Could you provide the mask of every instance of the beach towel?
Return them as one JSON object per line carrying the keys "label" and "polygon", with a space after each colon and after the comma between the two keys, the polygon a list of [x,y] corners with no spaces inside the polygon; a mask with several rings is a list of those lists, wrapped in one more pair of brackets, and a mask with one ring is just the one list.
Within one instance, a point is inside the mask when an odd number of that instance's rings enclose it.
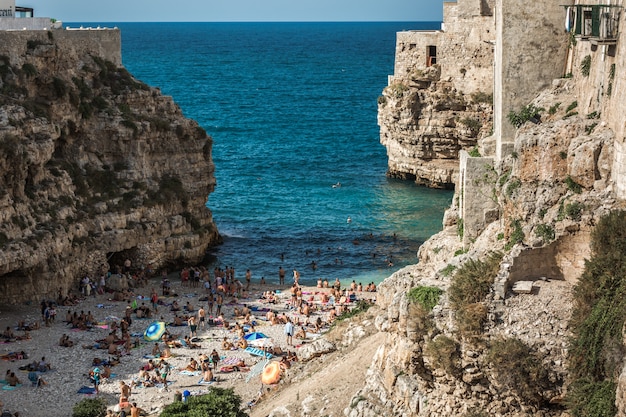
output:
{"label": "beach towel", "polygon": [[213,383],[213,381],[205,381],[203,378],[198,381],[198,384],[205,385],[209,385]]}
{"label": "beach towel", "polygon": [[226,358],[225,358],[221,361],[226,365],[235,365],[239,363],[245,361],[241,358],[233,357],[228,357]]}
{"label": "beach towel", "polygon": [[244,350],[252,355],[258,356],[265,357],[269,359],[273,358],[272,354],[268,352],[265,352],[261,349],[252,347],[248,347]]}
{"label": "beach towel", "polygon": [[95,388],[94,387],[82,386],[77,392],[77,393],[84,394],[95,394],[96,392]]}
{"label": "beach towel", "polygon": [[15,386],[6,385],[2,386],[2,390],[13,390],[21,386],[22,386],[22,384],[18,384]]}
{"label": "beach towel", "polygon": [[180,371],[180,374],[191,376],[198,376],[202,373],[199,371],[195,371],[184,370]]}

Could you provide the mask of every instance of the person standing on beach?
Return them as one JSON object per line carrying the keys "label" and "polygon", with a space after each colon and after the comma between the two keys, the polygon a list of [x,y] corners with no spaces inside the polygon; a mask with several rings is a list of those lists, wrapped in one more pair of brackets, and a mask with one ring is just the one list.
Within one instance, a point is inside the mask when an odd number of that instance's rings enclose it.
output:
{"label": "person standing on beach", "polygon": [[200,306],[198,311],[198,315],[199,325],[204,328],[205,324],[205,320],[206,312],[203,307],[204,306]]}
{"label": "person standing on beach", "polygon": [[158,311],[158,295],[155,289],[153,288],[152,287],[151,298],[152,307],[155,313],[159,312]]}
{"label": "person standing on beach", "polygon": [[213,310],[215,297],[212,291],[208,293],[207,299],[208,297],[208,311],[210,316],[213,316]]}
{"label": "person standing on beach", "polygon": [[280,285],[284,285],[285,281],[285,271],[282,266],[279,269],[279,283]]}
{"label": "person standing on beach", "polygon": [[248,291],[251,283],[251,272],[249,268],[248,270],[247,268],[245,277],[246,283],[246,288],[245,286],[246,291]]}
{"label": "person standing on beach", "polygon": [[191,315],[188,320],[188,324],[190,329],[190,336],[192,337],[196,337],[197,335],[197,327],[196,320],[195,316]]}
{"label": "person standing on beach", "polygon": [[169,391],[168,386],[167,378],[170,370],[170,366],[166,361],[162,361],[160,364],[160,370],[161,378],[163,382],[165,391]]}
{"label": "person standing on beach", "polygon": [[221,314],[221,310],[223,302],[223,295],[220,293],[218,293],[216,299],[217,308],[216,311],[216,316],[222,315]]}
{"label": "person standing on beach", "polygon": [[293,323],[292,323],[290,318],[287,318],[287,321],[284,328],[284,333],[286,336],[287,345],[291,346],[292,344],[292,339],[294,332],[294,328]]}
{"label": "person standing on beach", "polygon": [[101,380],[100,369],[97,367],[93,369],[92,374],[92,378],[94,385],[95,390],[95,394],[98,394],[99,392],[100,378]]}

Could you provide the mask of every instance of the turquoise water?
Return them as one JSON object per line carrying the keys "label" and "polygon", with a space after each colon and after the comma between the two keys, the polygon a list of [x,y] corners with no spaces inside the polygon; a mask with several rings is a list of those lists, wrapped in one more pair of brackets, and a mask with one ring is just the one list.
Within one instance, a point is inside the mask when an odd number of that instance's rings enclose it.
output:
{"label": "turquoise water", "polygon": [[124,65],[139,79],[174,97],[186,116],[197,120],[214,139],[213,156],[216,167],[217,189],[209,196],[207,204],[224,239],[224,244],[212,250],[213,262],[209,266],[234,266],[240,278],[249,267],[255,280],[263,276],[269,281],[277,281],[278,267],[301,270],[302,282],[313,282],[318,278],[379,282],[400,267],[417,261],[416,253],[420,243],[441,229],[442,211],[450,204],[452,192],[420,188],[411,183],[386,179],[386,150],[379,142],[376,101],[393,70],[396,32],[401,30],[436,28],[438,23],[121,23]]}

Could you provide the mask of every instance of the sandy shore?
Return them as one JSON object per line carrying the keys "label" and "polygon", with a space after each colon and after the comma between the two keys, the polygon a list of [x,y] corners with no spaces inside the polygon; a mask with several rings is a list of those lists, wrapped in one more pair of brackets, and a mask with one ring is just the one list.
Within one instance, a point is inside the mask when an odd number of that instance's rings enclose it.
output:
{"label": "sandy shore", "polygon": [[[68,311],[91,311],[100,324],[108,323],[115,317],[123,317],[128,302],[112,302],[110,293],[82,299],[78,305],[58,308],[56,321],[49,327],[45,327],[30,332],[31,339],[0,344],[0,355],[24,351],[29,359],[0,360],[0,374],[4,376],[7,370],[14,371],[23,384],[14,389],[0,391],[0,399],[4,404],[4,409],[13,412],[19,411],[21,416],[38,417],[70,417],[72,406],[85,398],[94,398],[95,395],[77,393],[82,386],[93,387],[87,375],[93,368],[93,358],[110,359],[106,350],[82,348],[108,336],[109,329],[104,325],[84,331],[72,329],[63,321]],[[175,392],[189,391],[193,394],[200,394],[209,390],[211,386],[227,388],[233,387],[245,405],[256,398],[261,387],[260,376],[252,377],[247,383],[248,372],[216,372],[218,382],[208,385],[197,384],[201,376],[184,375],[177,369],[184,368],[191,358],[197,359],[201,353],[209,354],[215,348],[223,358],[242,358],[247,366],[252,367],[263,359],[240,349],[227,351],[222,350],[221,342],[225,336],[232,341],[236,340],[235,332],[220,326],[198,327],[201,349],[172,348],[173,357],[168,360],[173,369],[169,377],[173,383],[167,392],[157,387],[137,387],[132,390],[130,401],[135,403],[149,414],[158,414],[162,407],[173,401]],[[289,289],[268,284],[264,285],[252,284],[248,298],[235,301],[227,298],[222,309],[225,319],[233,321],[233,310],[245,303],[253,309],[270,308],[277,312],[282,312],[296,320],[305,318],[289,307]],[[140,367],[147,362],[146,355],[150,355],[154,344],[139,338],[141,342],[140,346],[131,350],[129,355],[121,357],[120,363],[112,367],[114,377],[104,381],[100,388],[99,397],[112,407],[118,403],[121,381],[130,384],[137,375]],[[15,327],[20,320],[30,323],[41,320],[40,308],[36,305],[4,306],[0,309],[0,329],[4,330],[8,326]],[[282,325],[271,325],[265,318],[265,312],[252,311],[257,323],[256,330],[269,336],[275,345],[285,350],[298,350],[287,345]],[[176,299],[181,306],[189,302],[197,309],[202,303],[198,300],[205,295],[203,288],[182,287],[179,282],[173,281],[172,288],[178,297],[160,297],[168,305]],[[27,377],[28,373],[19,368],[45,356],[53,370],[41,374],[48,385],[33,388]],[[142,334],[154,319],[136,319],[134,314],[130,334]],[[278,303],[269,305],[260,300],[260,294],[268,290],[278,290]],[[303,286],[304,298],[319,300],[321,292],[330,290]],[[174,315],[167,306],[160,306],[156,317],[163,317],[165,322],[172,322]],[[160,289],[158,281],[154,281],[144,288],[137,289],[135,295],[148,297],[152,288]],[[168,332],[184,336],[189,334],[189,328],[168,326]],[[59,347],[59,340],[65,332],[75,344],[71,347]],[[320,316],[325,321],[329,314],[323,310],[312,313],[311,321]],[[362,297],[373,297],[373,293],[362,293]],[[303,343],[294,338],[294,344]],[[14,331],[18,336],[24,332]]]}

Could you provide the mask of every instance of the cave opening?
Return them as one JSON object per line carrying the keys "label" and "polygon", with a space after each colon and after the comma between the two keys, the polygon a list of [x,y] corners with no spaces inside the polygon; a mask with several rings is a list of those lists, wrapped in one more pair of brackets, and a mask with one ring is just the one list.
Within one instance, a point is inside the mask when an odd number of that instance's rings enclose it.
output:
{"label": "cave opening", "polygon": [[107,258],[111,272],[116,273],[129,272],[131,273],[140,269],[141,266],[139,261],[140,257],[138,247],[133,247],[120,251],[107,253]]}

